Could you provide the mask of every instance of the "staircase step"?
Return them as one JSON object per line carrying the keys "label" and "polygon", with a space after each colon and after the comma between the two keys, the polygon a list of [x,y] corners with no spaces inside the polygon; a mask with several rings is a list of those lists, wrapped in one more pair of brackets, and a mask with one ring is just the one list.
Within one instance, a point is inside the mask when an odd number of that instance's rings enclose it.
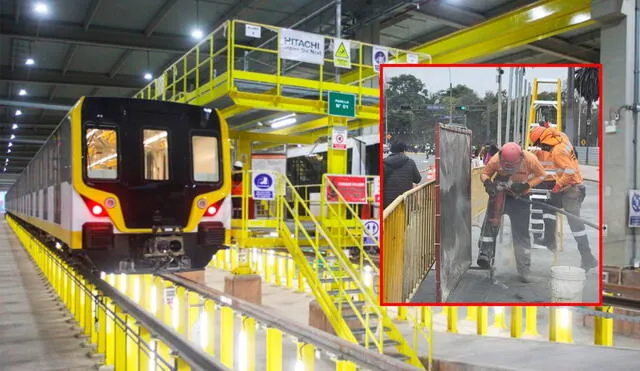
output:
{"label": "staircase step", "polygon": [[[336,306],[344,308],[351,308],[351,306],[348,301],[343,301],[341,302],[335,302]],[[367,302],[363,301],[353,301],[351,302],[356,308],[360,308],[365,306]]]}
{"label": "staircase step", "polygon": [[339,278],[321,278],[319,279],[321,283],[331,283],[341,281],[351,281],[353,280],[349,277],[341,277]]}
{"label": "staircase step", "polygon": [[[342,317],[345,321],[350,321],[359,320],[358,316],[355,314],[343,314]],[[366,317],[363,315],[360,316],[364,319]]]}
{"label": "staircase step", "polygon": [[[388,339],[384,338],[386,339],[383,339],[383,348],[389,347],[392,346],[400,345],[400,342],[396,341],[397,340]],[[366,346],[364,341],[363,341],[359,343],[360,345],[369,349],[375,349],[377,348],[376,344],[372,341],[370,341],[368,347]]]}
{"label": "staircase step", "polygon": [[385,355],[399,360],[401,361],[405,361],[410,359],[410,357],[404,354],[398,353],[385,353]]}
{"label": "staircase step", "polygon": [[[346,294],[351,295],[359,294],[362,292],[358,289],[347,289],[349,290],[344,290]],[[331,296],[338,295],[340,292],[340,290],[331,290],[326,292]]]}

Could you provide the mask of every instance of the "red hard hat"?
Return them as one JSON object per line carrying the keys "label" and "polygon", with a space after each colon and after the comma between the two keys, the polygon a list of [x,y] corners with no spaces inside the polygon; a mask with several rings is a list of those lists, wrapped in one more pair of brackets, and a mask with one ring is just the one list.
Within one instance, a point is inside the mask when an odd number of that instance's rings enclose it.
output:
{"label": "red hard hat", "polygon": [[500,164],[502,168],[506,171],[516,171],[520,166],[523,155],[521,147],[517,143],[513,142],[510,142],[503,145],[500,151]]}

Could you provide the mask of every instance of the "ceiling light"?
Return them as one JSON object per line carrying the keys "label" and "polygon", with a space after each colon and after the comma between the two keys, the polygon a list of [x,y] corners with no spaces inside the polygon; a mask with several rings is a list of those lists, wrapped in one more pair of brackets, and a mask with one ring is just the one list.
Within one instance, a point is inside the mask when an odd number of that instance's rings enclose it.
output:
{"label": "ceiling light", "polygon": [[8,148],[7,153],[11,153],[11,149],[9,149]]}
{"label": "ceiling light", "polygon": [[197,28],[193,30],[191,34],[192,38],[198,40],[202,39],[203,35],[203,32],[199,29]]}
{"label": "ceiling light", "polygon": [[297,119],[295,118],[289,118],[279,121],[275,122],[271,124],[271,128],[279,128],[290,125],[296,123]]}
{"label": "ceiling light", "polygon": [[6,166],[3,170],[3,172],[6,172]]}
{"label": "ceiling light", "polygon": [[20,89],[19,94],[20,96],[24,96],[27,95],[27,91],[24,89]]}
{"label": "ceiling light", "polygon": [[15,139],[15,135],[13,133],[10,138],[11,139]]}
{"label": "ceiling light", "polygon": [[13,131],[14,130],[18,128],[18,125],[14,123],[12,126]]}
{"label": "ceiling light", "polygon": [[152,79],[152,75],[149,73],[145,73],[144,77],[146,81],[147,80],[151,80]]}
{"label": "ceiling light", "polygon": [[26,65],[34,65],[35,63],[34,59],[32,58],[27,58],[25,62]]}
{"label": "ceiling light", "polygon": [[12,147],[13,143],[12,145],[12,142],[9,142],[8,147]]}
{"label": "ceiling light", "polygon": [[17,111],[16,109],[15,116],[19,116],[22,115],[22,111],[18,109]]}
{"label": "ceiling light", "polygon": [[48,12],[48,6],[45,4],[41,2],[39,2],[35,4],[34,9],[36,13],[43,14],[47,14]]}

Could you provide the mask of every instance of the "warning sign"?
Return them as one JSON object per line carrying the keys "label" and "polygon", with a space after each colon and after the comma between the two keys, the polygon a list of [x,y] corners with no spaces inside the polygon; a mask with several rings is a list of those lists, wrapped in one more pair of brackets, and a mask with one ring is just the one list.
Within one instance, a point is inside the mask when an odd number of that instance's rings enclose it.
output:
{"label": "warning sign", "polygon": [[349,40],[335,39],[334,42],[334,66],[342,68],[351,69],[350,42]]}
{"label": "warning sign", "polygon": [[378,220],[362,220],[363,226],[363,233],[364,237],[363,246],[374,246],[379,245],[378,240],[379,242],[379,235],[380,229]]}
{"label": "warning sign", "polygon": [[347,143],[348,127],[332,127],[332,149],[345,150],[347,149]]}
{"label": "warning sign", "polygon": [[336,194],[336,190],[348,204],[367,204],[367,176],[341,175],[327,175],[327,179],[333,184],[332,188],[330,184],[326,184],[326,199],[327,203],[340,203],[340,197]]}

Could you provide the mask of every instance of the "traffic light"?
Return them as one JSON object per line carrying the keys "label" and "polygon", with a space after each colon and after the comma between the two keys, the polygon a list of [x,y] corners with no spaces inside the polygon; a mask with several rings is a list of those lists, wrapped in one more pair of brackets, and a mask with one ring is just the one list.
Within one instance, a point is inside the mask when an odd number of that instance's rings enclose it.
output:
{"label": "traffic light", "polygon": [[457,111],[458,110],[465,111],[467,108],[467,106],[462,105],[460,106],[456,106]]}

